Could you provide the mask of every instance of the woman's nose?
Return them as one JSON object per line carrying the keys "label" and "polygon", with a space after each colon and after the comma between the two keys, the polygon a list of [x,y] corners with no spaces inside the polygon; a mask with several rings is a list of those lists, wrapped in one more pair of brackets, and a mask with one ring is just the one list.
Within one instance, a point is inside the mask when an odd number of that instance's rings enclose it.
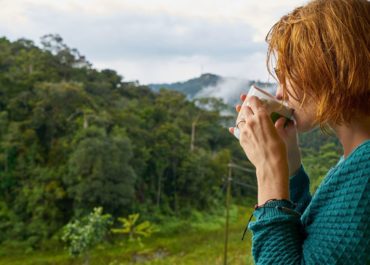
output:
{"label": "woman's nose", "polygon": [[276,99],[281,100],[283,100],[283,91],[281,87],[282,86],[278,86],[276,92],[276,96],[275,94]]}

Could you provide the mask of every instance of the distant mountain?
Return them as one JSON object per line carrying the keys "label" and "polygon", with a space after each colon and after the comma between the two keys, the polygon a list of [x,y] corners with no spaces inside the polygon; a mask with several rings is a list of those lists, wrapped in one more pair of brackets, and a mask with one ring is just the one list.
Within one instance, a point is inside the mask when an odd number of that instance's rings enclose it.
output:
{"label": "distant mountain", "polygon": [[247,93],[251,85],[254,84],[274,94],[276,89],[276,84],[257,81],[238,78],[228,77],[221,77],[221,76],[209,73],[200,75],[202,76],[195,78],[182,82],[171,83],[153,84],[146,85],[154,91],[158,91],[162,88],[172,89],[184,93],[190,99],[202,97],[211,97],[222,98],[224,102],[232,105],[239,101],[239,97],[241,93]]}
{"label": "distant mountain", "polygon": [[162,88],[172,89],[178,91],[179,91],[185,94],[189,97],[192,98],[200,91],[205,87],[214,86],[223,79],[221,78],[223,77],[208,73],[207,74],[203,74],[199,77],[195,78],[182,82],[170,83],[155,84],[151,84],[147,85],[153,90],[158,91]]}

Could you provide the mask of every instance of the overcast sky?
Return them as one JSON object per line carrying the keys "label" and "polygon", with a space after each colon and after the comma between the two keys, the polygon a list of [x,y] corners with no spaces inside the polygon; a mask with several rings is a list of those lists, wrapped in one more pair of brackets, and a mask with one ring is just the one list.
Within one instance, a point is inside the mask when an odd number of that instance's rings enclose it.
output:
{"label": "overcast sky", "polygon": [[180,81],[199,76],[203,72],[219,74],[223,76],[251,79],[269,80],[265,65],[266,46],[264,38],[271,26],[283,15],[307,1],[297,0],[73,0],[0,0],[0,36],[4,36],[11,40],[22,38],[30,39],[38,43],[41,36],[50,33],[59,33],[69,47],[76,48],[97,68],[111,68],[123,75],[125,80],[138,80],[141,84]]}

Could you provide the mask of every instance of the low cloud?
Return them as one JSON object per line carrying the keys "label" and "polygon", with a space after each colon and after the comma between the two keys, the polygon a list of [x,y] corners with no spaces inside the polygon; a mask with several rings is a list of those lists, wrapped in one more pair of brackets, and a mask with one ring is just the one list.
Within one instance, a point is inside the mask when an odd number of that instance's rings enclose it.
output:
{"label": "low cloud", "polygon": [[[255,85],[258,81],[238,78],[223,77],[217,84],[213,86],[209,86],[205,87],[194,96],[196,98],[209,97],[213,97],[217,98],[222,99],[224,103],[226,103],[230,105],[234,105],[240,102],[240,94],[247,94],[251,86],[251,85]],[[273,82],[268,84],[258,84],[259,87],[265,90],[274,95],[276,90],[276,86]]]}
{"label": "low cloud", "polygon": [[222,78],[220,82],[218,82],[215,86],[211,86],[205,87],[199,92],[195,96],[195,98],[210,97],[214,97],[223,99],[224,103],[233,104],[238,97],[239,99],[240,93],[247,93],[250,85],[250,81],[245,79],[233,78]]}

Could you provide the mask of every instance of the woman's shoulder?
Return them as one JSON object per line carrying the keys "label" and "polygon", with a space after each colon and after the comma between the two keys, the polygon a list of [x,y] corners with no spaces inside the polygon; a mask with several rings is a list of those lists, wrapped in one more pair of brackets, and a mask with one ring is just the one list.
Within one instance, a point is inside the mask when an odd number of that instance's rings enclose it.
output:
{"label": "woman's shoulder", "polygon": [[341,158],[337,165],[329,171],[327,175],[315,193],[311,202],[312,203],[311,207],[332,207],[337,208],[342,206],[347,209],[348,204],[352,206],[348,208],[354,209],[358,207],[369,209],[370,205],[370,140],[367,140],[354,149],[346,159]]}
{"label": "woman's shoulder", "polygon": [[347,157],[348,158],[341,157],[336,166],[331,169],[327,174],[325,178],[322,183],[322,185],[328,184],[331,185],[340,185],[342,184],[347,187],[353,187],[353,183],[359,182],[363,185],[369,182],[370,178],[370,140],[366,140],[355,148]]}

